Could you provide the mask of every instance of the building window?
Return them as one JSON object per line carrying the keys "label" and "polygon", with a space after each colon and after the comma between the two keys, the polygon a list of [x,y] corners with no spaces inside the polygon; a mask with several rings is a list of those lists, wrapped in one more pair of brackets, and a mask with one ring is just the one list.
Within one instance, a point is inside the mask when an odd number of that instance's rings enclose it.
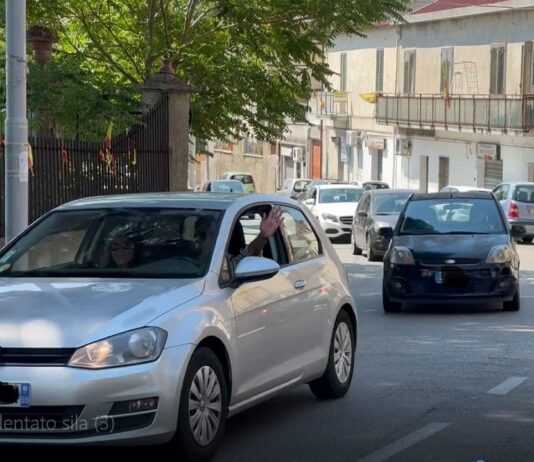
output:
{"label": "building window", "polygon": [[505,47],[501,45],[497,46],[493,46],[491,49],[490,88],[490,95],[503,95],[505,92],[505,64],[506,58]]}
{"label": "building window", "polygon": [[244,138],[244,151],[242,151],[246,154],[250,154],[261,155],[263,154],[263,147],[262,143],[257,141],[254,137],[250,136],[248,136]]}
{"label": "building window", "polygon": [[440,87],[441,93],[451,93],[451,88],[453,75],[454,59],[454,48],[443,48],[441,51],[441,80]]}
{"label": "building window", "polygon": [[376,73],[375,92],[382,92],[384,83],[384,49],[378,49],[376,53]]}
{"label": "building window", "polygon": [[233,150],[233,144],[230,142],[222,140],[215,140],[214,145],[214,150],[224,151],[228,152],[232,152]]}
{"label": "building window", "polygon": [[348,54],[344,53],[340,55],[340,91],[344,93],[347,89],[347,55]]}
{"label": "building window", "polygon": [[409,50],[404,52],[404,94],[415,94],[415,85],[416,63],[416,50]]}

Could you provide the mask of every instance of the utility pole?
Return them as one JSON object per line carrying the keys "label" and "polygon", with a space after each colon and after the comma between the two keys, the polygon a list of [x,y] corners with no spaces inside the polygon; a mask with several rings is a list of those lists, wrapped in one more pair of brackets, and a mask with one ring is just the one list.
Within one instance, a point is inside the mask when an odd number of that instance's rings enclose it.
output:
{"label": "utility pole", "polygon": [[5,238],[6,244],[28,226],[28,126],[26,110],[27,100],[26,23],[26,0],[6,0],[6,110],[5,131],[6,135],[5,146]]}

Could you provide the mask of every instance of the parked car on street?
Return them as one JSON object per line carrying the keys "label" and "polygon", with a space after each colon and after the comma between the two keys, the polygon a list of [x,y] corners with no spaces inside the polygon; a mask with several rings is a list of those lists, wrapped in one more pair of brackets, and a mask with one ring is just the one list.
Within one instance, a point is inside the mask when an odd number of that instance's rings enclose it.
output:
{"label": "parked car on street", "polygon": [[503,208],[508,220],[509,226],[515,228],[517,232],[518,239],[525,243],[532,243],[534,239],[534,183],[520,182],[521,183],[510,182],[500,184],[495,188],[493,192]]}
{"label": "parked car on street", "polygon": [[474,191],[485,192],[492,192],[492,190],[490,189],[480,187],[472,186],[458,186],[450,185],[441,189],[440,192],[470,192]]}
{"label": "parked car on street", "polygon": [[211,192],[234,193],[245,193],[245,189],[243,183],[237,180],[213,180],[205,183],[202,187],[202,192]]}
{"label": "parked car on street", "polygon": [[220,179],[225,180],[235,180],[239,181],[243,184],[246,193],[256,193],[256,189],[254,180],[253,176],[249,173],[243,172],[226,172],[222,174]]}
{"label": "parked car on street", "polygon": [[505,311],[516,311],[520,309],[519,277],[519,257],[502,209],[491,193],[471,192],[467,193],[450,193],[416,194],[410,197],[403,212],[399,218],[390,246],[384,258],[383,273],[383,307],[386,312],[399,312],[403,303],[414,302],[430,304],[477,303],[502,302]]}
{"label": "parked car on street", "polygon": [[299,194],[303,193],[307,184],[308,184],[313,180],[307,179],[286,179],[283,183],[281,188],[279,189],[278,194],[284,195],[292,198],[293,199],[297,199]]}
{"label": "parked car on street", "polygon": [[310,210],[317,219],[328,237],[333,238],[349,237],[354,214],[364,190],[353,185],[335,184],[313,186],[304,202],[304,203]]}
{"label": "parked car on street", "polygon": [[411,190],[381,189],[368,191],[363,195],[355,212],[352,226],[351,237],[351,241],[352,251],[354,255],[360,255],[366,249],[368,261],[380,261],[388,248],[398,218],[404,206],[410,195],[415,192]]}
{"label": "parked car on street", "polygon": [[366,190],[385,189],[390,189],[390,187],[388,183],[380,181],[366,181],[361,184],[362,188]]}
{"label": "parked car on street", "polygon": [[[171,442],[180,460],[197,461],[210,459],[224,434],[226,418],[294,386],[307,383],[318,399],[342,398],[349,388],[353,373],[356,344],[357,317],[345,270],[330,242],[305,208],[283,196],[196,193],[156,193],[88,198],[62,205],[37,221],[0,251],[0,341],[1,349],[0,417],[18,424],[0,427],[0,443],[79,444],[139,444]],[[245,247],[259,234],[261,217],[280,206],[284,222],[268,237],[262,256],[246,256]]]}
{"label": "parked car on street", "polygon": [[296,198],[298,201],[302,201],[307,198],[314,187],[325,184],[339,184],[343,183],[342,181],[333,179],[315,179],[304,185],[302,192],[298,194]]}

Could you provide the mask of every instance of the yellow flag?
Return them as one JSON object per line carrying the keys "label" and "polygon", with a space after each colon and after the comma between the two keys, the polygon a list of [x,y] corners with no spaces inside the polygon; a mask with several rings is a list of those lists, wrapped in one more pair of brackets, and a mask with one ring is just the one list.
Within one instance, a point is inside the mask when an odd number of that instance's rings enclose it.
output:
{"label": "yellow flag", "polygon": [[365,101],[372,104],[376,104],[378,97],[379,94],[376,92],[371,92],[373,93],[368,93],[360,94],[360,97]]}
{"label": "yellow flag", "polygon": [[27,147],[28,161],[28,169],[31,171],[33,171],[34,162],[32,148],[30,144],[29,143]]}

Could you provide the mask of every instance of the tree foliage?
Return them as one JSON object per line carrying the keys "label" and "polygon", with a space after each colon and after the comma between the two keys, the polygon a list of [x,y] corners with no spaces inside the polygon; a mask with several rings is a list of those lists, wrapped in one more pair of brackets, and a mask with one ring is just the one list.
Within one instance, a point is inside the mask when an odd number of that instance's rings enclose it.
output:
{"label": "tree foliage", "polygon": [[[199,89],[193,96],[193,132],[200,138],[235,138],[247,132],[263,139],[276,135],[289,119],[303,119],[306,113],[306,105],[311,89],[310,75],[328,87],[328,78],[332,73],[323,55],[340,34],[363,34],[376,23],[387,20],[399,20],[411,1],[405,0],[197,0],[28,0],[28,24],[43,24],[52,27],[59,35],[53,72],[59,80],[70,82],[55,89],[64,97],[54,99],[67,106],[74,102],[72,110],[84,118],[96,111],[131,110],[131,91],[157,71],[165,58],[171,59],[178,76]],[[101,94],[108,95],[106,102],[98,103]],[[61,75],[64,71],[71,74],[69,80]]]}

